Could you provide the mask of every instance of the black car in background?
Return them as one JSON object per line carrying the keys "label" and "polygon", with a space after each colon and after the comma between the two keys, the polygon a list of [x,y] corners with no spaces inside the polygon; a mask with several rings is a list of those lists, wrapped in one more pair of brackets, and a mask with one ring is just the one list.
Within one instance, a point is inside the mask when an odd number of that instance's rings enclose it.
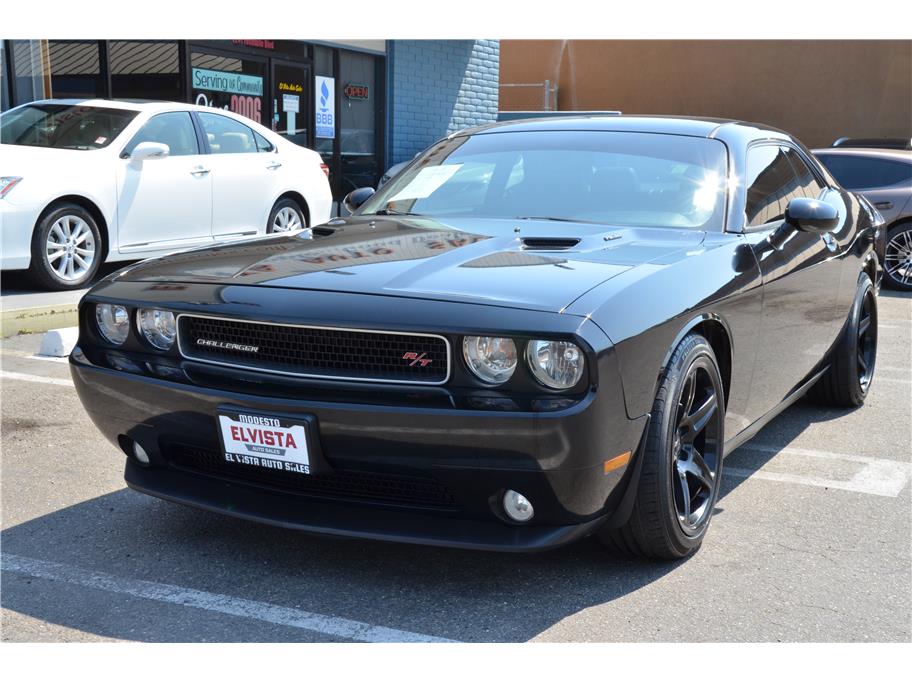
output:
{"label": "black car in background", "polygon": [[774,129],[735,121],[650,117],[580,117],[495,124],[455,134],[431,147],[378,192],[359,188],[346,199],[355,214],[314,228],[313,237],[277,236],[177,254],[128,267],[96,285],[80,303],[80,338],[69,360],[78,394],[97,427],[126,454],[125,481],[135,490],[203,509],[312,532],[440,545],[514,551],[544,550],[593,534],[615,549],[651,557],[680,558],[698,549],[710,524],[727,455],[810,389],[827,405],[860,405],[871,388],[877,345],[877,288],[883,271],[873,245],[880,215],[838,184],[796,139]]}
{"label": "black car in background", "polygon": [[816,156],[836,178],[842,186],[863,196],[882,214],[885,222],[885,243],[883,249],[883,260],[886,284],[893,288],[912,292],[912,152],[888,149],[844,148],[814,149]]}

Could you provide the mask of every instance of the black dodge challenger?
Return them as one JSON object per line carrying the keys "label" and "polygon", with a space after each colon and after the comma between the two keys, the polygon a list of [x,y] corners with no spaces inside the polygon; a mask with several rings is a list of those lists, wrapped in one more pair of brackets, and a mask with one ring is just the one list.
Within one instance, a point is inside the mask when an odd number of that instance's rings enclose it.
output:
{"label": "black dodge challenger", "polygon": [[650,117],[581,117],[496,124],[456,133],[430,147],[381,190],[357,189],[345,201],[355,214],[301,232],[190,251],[130,266],[97,284],[80,303],[80,337],[69,363],[81,399],[98,428],[126,454],[126,484],[142,493],[225,514],[313,532],[450,546],[519,551],[549,548],[593,534],[615,549],[656,558],[683,558],[703,542],[719,491],[724,457],[810,389],[825,404],[861,405],[873,380],[877,338],[877,292],[882,274],[882,219],[869,203],[846,191],[790,135],[756,124],[721,120]]}

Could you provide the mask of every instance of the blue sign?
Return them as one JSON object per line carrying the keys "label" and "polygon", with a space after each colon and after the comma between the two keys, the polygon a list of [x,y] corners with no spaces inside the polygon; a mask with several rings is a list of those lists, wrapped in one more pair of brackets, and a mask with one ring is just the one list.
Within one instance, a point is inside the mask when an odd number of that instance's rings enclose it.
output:
{"label": "blue sign", "polygon": [[334,78],[319,76],[315,76],[315,90],[317,98],[317,104],[315,108],[315,126],[317,138],[335,138],[335,107]]}
{"label": "blue sign", "polygon": [[197,68],[192,69],[193,86],[194,90],[212,91],[257,96],[263,96],[263,78],[261,77],[232,72],[226,72]]}

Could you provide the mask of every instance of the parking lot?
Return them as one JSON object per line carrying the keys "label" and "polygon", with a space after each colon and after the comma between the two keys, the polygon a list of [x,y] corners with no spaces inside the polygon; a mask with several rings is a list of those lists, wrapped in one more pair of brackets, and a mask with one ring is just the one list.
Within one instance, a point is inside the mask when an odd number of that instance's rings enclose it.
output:
{"label": "parking lot", "polygon": [[96,432],[77,399],[65,362],[34,358],[41,335],[21,335],[4,340],[2,360],[2,636],[5,641],[529,641],[909,641],[912,583],[912,509],[909,485],[912,453],[912,295],[882,291],[877,372],[866,406],[856,410],[824,409],[802,400],[726,460],[722,494],[707,541],[696,556],[678,563],[657,563],[613,557],[592,540],[538,555],[493,554],[308,536],[174,505],[127,490],[122,481],[123,455]]}

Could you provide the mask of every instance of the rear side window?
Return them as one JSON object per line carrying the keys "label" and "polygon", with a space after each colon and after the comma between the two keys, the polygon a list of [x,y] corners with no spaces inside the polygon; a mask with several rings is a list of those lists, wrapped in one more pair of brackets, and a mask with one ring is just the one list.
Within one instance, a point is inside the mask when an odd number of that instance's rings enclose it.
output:
{"label": "rear side window", "polygon": [[258,133],[254,131],[254,135],[256,142],[258,152],[271,152],[274,148],[273,144],[264,137]]}
{"label": "rear side window", "polygon": [[204,132],[208,139],[210,149],[213,154],[248,153],[256,153],[258,149],[253,131],[246,125],[224,116],[200,112],[198,115],[203,126]]}
{"label": "rear side window", "polygon": [[844,188],[852,190],[870,189],[912,183],[912,163],[906,163],[884,159],[838,154],[818,154],[818,157]]}
{"label": "rear side window", "polygon": [[825,188],[813,173],[808,165],[798,152],[791,148],[786,147],[784,150],[794,170],[805,197],[813,199],[817,199]]}
{"label": "rear side window", "polygon": [[806,196],[805,191],[788,158],[785,148],[770,145],[752,147],[748,150],[746,183],[747,187],[747,198],[745,212],[748,227],[757,226],[784,219],[785,211],[789,201],[794,198]]}
{"label": "rear side window", "polygon": [[130,155],[138,144],[142,142],[153,142],[166,144],[169,148],[169,156],[195,155],[200,153],[197,138],[189,112],[172,112],[153,116],[140,130],[133,138],[124,150],[124,155]]}

